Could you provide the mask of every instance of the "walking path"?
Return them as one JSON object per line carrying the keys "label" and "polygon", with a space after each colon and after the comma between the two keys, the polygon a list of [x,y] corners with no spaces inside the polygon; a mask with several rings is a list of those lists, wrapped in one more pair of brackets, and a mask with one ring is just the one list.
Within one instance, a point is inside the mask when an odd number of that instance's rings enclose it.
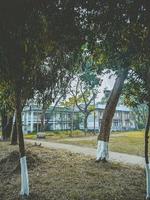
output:
{"label": "walking path", "polygon": [[[52,142],[47,141],[37,140],[26,139],[25,142],[35,144],[35,141],[38,145],[40,142],[42,146],[49,148],[58,149],[62,149],[70,151],[73,153],[85,154],[83,155],[87,156],[91,156],[95,158],[96,156],[96,149],[87,147],[82,147],[75,145],[67,144]],[[109,152],[109,160],[111,161],[120,162],[124,164],[131,165],[136,165],[142,167],[144,167],[144,158],[139,156],[126,154],[122,153],[114,152]]]}

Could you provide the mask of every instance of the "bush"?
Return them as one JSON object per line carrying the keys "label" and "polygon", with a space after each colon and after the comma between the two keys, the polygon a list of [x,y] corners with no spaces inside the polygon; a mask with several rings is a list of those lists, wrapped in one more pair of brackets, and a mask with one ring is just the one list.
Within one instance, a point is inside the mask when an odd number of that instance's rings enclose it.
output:
{"label": "bush", "polygon": [[25,134],[24,137],[26,139],[35,139],[36,137],[36,135],[34,134]]}
{"label": "bush", "polygon": [[74,130],[72,133],[70,130],[60,131],[56,130],[58,131],[47,132],[46,135],[47,136],[53,136],[51,137],[56,136],[58,136],[60,138],[68,137],[83,136],[84,134],[84,132],[80,130]]}

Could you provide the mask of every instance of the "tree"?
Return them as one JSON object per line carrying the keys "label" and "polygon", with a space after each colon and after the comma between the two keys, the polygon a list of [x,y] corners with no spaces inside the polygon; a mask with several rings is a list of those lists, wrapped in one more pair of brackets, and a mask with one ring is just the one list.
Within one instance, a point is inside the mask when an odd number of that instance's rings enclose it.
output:
{"label": "tree", "polygon": [[69,93],[72,97],[72,102],[74,107],[74,103],[75,103],[80,112],[84,115],[84,130],[85,134],[87,133],[88,129],[87,124],[87,120],[90,113],[95,110],[95,106],[91,105],[93,100],[95,100],[96,97],[99,92],[98,87],[100,85],[101,85],[102,80],[101,80],[96,71],[96,66],[91,53],[88,49],[88,43],[84,43],[86,44],[82,45],[81,51],[79,55],[78,54],[78,59],[76,63],[75,63],[77,67],[75,71],[76,74],[71,81],[68,87]]}
{"label": "tree", "polygon": [[104,95],[101,100],[100,103],[102,104],[106,104],[110,96],[111,92],[111,91],[106,88],[104,88]]}
{"label": "tree", "polygon": [[[22,130],[22,124],[21,113],[24,106],[28,99],[32,99],[36,91],[40,90],[42,84],[38,84],[42,79],[42,83],[47,74],[47,68],[44,67],[44,60],[51,55],[56,55],[57,52],[63,52],[63,53],[77,49],[83,39],[79,31],[76,26],[75,13],[74,7],[70,2],[66,1],[66,3],[61,1],[57,2],[53,1],[34,1],[20,1],[16,0],[12,2],[6,1],[0,3],[0,24],[1,28],[0,33],[0,67],[1,81],[2,81],[12,87],[12,92],[11,96],[13,97],[12,105],[16,115],[16,125],[19,142],[19,146],[21,167],[21,196],[29,195],[28,173],[27,168],[23,135]],[[60,67],[61,69],[61,62]]]}
{"label": "tree", "polygon": [[[41,63],[46,45],[44,45],[44,41],[42,39],[46,39],[44,37],[41,39],[41,34],[46,34],[45,25],[46,27],[45,20],[43,15],[38,15],[38,10],[34,10],[27,12],[22,6],[17,9],[21,9],[17,13],[13,8],[12,16],[10,17],[6,15],[7,19],[3,15],[3,19],[8,26],[4,29],[5,33],[1,32],[1,34],[5,34],[5,37],[1,37],[1,53],[3,53],[2,61],[6,59],[7,61],[4,71],[3,66],[1,62],[1,71],[3,80],[8,84],[12,86],[13,90],[12,95],[10,95],[14,97],[13,102],[13,108],[16,114],[16,125],[19,142],[20,159],[21,167],[21,195],[29,195],[28,175],[27,168],[25,152],[24,142],[22,130],[22,124],[21,113],[27,99],[33,95],[33,91],[35,87],[35,82],[37,72],[43,72],[40,69]],[[39,32],[36,32],[36,37],[34,32],[37,27],[39,28]],[[22,18],[21,25],[20,23],[21,17],[25,17],[25,22]],[[20,11],[22,11],[24,15],[20,15]],[[10,11],[4,9],[6,13]],[[33,12],[35,15],[34,17],[32,16]],[[40,38],[41,42],[38,42]],[[34,24],[34,26],[30,27]]]}
{"label": "tree", "polygon": [[66,101],[62,102],[62,105],[66,107],[71,108],[72,112],[71,113],[71,132],[70,136],[72,136],[74,128],[74,116],[75,112],[76,102],[74,96],[73,97],[69,97]]}
{"label": "tree", "polygon": [[15,110],[13,106],[13,102],[14,98],[12,94],[13,89],[7,84],[1,83],[0,90],[0,110],[2,122],[2,136],[3,140],[7,140],[11,138],[11,143],[12,145],[16,145],[17,143],[17,138],[16,121]]}
{"label": "tree", "polygon": [[[0,4],[0,67],[1,80],[12,86],[13,106],[16,112],[16,118],[17,130],[19,138],[19,146],[21,158],[21,171],[25,171],[22,182],[28,183],[26,161],[24,143],[21,122],[21,112],[26,101],[34,96],[35,91],[39,90],[39,86],[38,82],[43,82],[43,78],[47,72],[43,65],[45,58],[51,55],[56,55],[56,51],[66,53],[78,49],[85,40],[87,40],[91,50],[91,54],[100,66],[99,69],[106,68],[110,68],[116,71],[120,74],[120,71],[132,66],[132,59],[135,64],[136,58],[147,59],[149,55],[149,49],[147,44],[149,44],[149,20],[147,20],[147,15],[149,18],[149,4],[145,1],[141,0],[137,2],[133,1],[83,1],[85,2],[64,0],[60,1],[30,1],[24,0],[22,1],[16,0],[12,2],[6,0]],[[23,184],[21,195],[29,194],[28,184],[24,185]],[[116,94],[115,104],[118,97]]]}
{"label": "tree", "polygon": [[148,112],[147,105],[143,104],[139,104],[141,105],[137,105],[136,107],[131,107],[132,109],[132,111],[135,123],[137,129],[144,129],[145,127],[146,122],[147,120]]}
{"label": "tree", "polygon": [[[72,65],[72,60],[71,56],[73,55],[57,55],[57,57],[52,57],[47,58],[47,64],[46,62],[47,68],[49,68],[50,69],[48,74],[45,78],[45,80],[43,84],[45,84],[45,87],[42,86],[41,90],[37,91],[36,100],[35,98],[36,103],[40,105],[42,107],[41,120],[41,131],[45,131],[45,114],[47,110],[52,103],[54,104],[52,111],[52,113],[59,102],[60,102],[62,98],[65,98],[67,91],[66,92],[67,88],[69,82],[72,77],[72,73],[70,69]],[[60,64],[61,62],[61,66],[60,68]]]}
{"label": "tree", "polygon": [[145,63],[142,65],[134,66],[134,72],[133,70],[131,74],[130,72],[130,77],[128,83],[126,84],[125,91],[125,103],[129,106],[135,107],[135,108],[143,104],[145,104],[147,107],[148,112],[146,125],[145,128],[145,154],[146,172],[146,176],[147,182],[146,180],[147,188],[147,199],[150,199],[150,171],[148,153],[148,142],[150,126],[150,88],[149,81],[150,75],[149,60],[146,66]]}
{"label": "tree", "polygon": [[0,110],[2,126],[2,138],[3,140],[7,140],[9,139],[11,135],[11,131],[13,123],[13,118],[14,110],[12,109],[11,98],[10,96],[11,92],[11,88],[8,87],[8,85],[3,85],[5,84],[1,83],[0,88]]}
{"label": "tree", "polygon": [[[107,88],[104,88],[104,95],[101,100],[100,103],[102,104],[106,104],[110,96],[111,92],[112,91]],[[123,105],[124,103],[124,97],[122,94],[119,99],[118,105]]]}
{"label": "tree", "polygon": [[[103,68],[111,69],[119,74],[122,80],[125,79],[122,72],[122,77],[120,72],[125,70],[126,71],[132,69],[134,63],[136,58],[143,56],[143,53],[148,56],[149,49],[148,45],[149,37],[149,27],[148,23],[147,16],[149,16],[148,9],[149,11],[149,4],[145,1],[138,1],[138,3],[134,1],[104,1],[106,2],[100,1],[99,2],[88,4],[89,14],[88,18],[90,25],[91,31],[89,31],[89,35],[86,37],[93,38],[93,54],[97,61],[97,63],[100,67],[100,71]],[[106,159],[105,155],[107,155],[107,148],[109,137],[111,125],[112,118],[116,109],[109,110],[108,108],[111,107],[111,101],[115,100],[115,106],[116,106],[121,92],[124,80],[120,82],[122,82],[122,86],[117,86],[117,84],[114,86],[118,87],[118,95],[116,92],[116,98],[110,98],[105,110],[111,111],[111,115],[105,111],[105,115],[104,113],[102,123],[100,134],[101,136],[98,137],[98,140],[105,137],[106,143],[98,141],[97,160],[98,162],[102,159]],[[103,130],[107,130],[106,135],[108,136],[104,136]],[[109,116],[108,125],[107,122],[107,117],[105,116]],[[125,73],[127,77],[127,73],[125,72]],[[118,78],[119,81],[119,75]]]}
{"label": "tree", "polygon": [[127,78],[128,70],[124,69],[126,70],[121,70],[117,77],[112,91],[108,99],[103,115],[100,129],[100,133],[98,137],[97,157],[96,160],[98,162],[102,160],[104,160],[108,159],[108,145],[111,128],[113,116],[114,116],[117,104],[118,104],[119,98],[121,94],[125,79]]}
{"label": "tree", "polygon": [[69,89],[72,96],[73,102],[73,107],[75,103],[80,112],[83,113],[84,117],[84,129],[86,135],[88,129],[87,124],[87,120],[90,113],[95,110],[95,108],[92,104],[91,106],[93,100],[95,99],[98,93],[98,91],[96,87],[99,86],[100,82],[100,78],[96,77],[96,74],[92,74],[92,71],[89,70],[92,68],[88,69],[90,72],[91,73],[87,73],[87,69],[81,74],[77,77],[77,76],[75,77],[74,82],[70,87]]}
{"label": "tree", "polygon": [[92,106],[91,105],[92,102],[95,97],[96,99],[96,94],[92,92],[88,91],[88,89],[85,89],[83,85],[83,83],[78,80],[77,79],[76,91],[71,90],[71,93],[77,107],[82,114],[83,112],[84,118],[84,130],[85,134],[87,133],[88,129],[87,125],[87,121],[89,114],[93,111],[94,111],[95,108]]}
{"label": "tree", "polygon": [[16,116],[14,115],[15,120],[12,127],[11,134],[11,145],[17,145],[18,137],[17,133],[16,120]]}

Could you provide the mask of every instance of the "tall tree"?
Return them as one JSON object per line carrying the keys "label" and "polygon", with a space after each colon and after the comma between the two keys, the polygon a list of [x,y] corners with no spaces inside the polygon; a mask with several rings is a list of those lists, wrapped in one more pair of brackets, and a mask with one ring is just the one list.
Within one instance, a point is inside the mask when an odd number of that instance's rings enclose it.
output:
{"label": "tall tree", "polygon": [[[144,54],[148,55],[149,49],[148,45],[149,37],[149,26],[148,21],[149,13],[148,11],[150,7],[149,3],[140,0],[138,3],[134,1],[100,1],[96,3],[92,3],[86,2],[88,5],[91,11],[88,17],[89,23],[91,22],[91,31],[87,37],[89,38],[93,37],[93,44],[95,44],[93,50],[93,54],[97,61],[97,63],[100,67],[100,71],[102,67],[103,68],[111,69],[115,71],[122,77],[127,73],[121,76],[120,71],[128,70],[132,69],[132,65],[136,58]],[[98,144],[97,157],[97,161],[104,159],[106,159],[105,155],[109,155],[104,152],[107,147],[107,143],[101,142],[99,140]],[[110,128],[111,124],[111,120],[108,120],[108,125],[107,122],[106,113],[103,117],[100,135],[103,135],[104,128],[105,126],[105,130]],[[118,97],[116,94],[115,106],[117,105]],[[122,87],[122,86],[118,86],[118,95]],[[114,108],[111,112],[112,117],[114,113],[115,109]],[[142,50],[144,52],[141,54]],[[118,77],[116,81],[120,78]],[[105,133],[108,135],[110,133]],[[111,97],[109,100],[111,101]],[[98,139],[100,139],[99,135]],[[105,107],[108,108],[109,106]]]}
{"label": "tall tree", "polygon": [[10,139],[12,126],[13,124],[13,118],[14,110],[13,110],[11,101],[12,99],[10,93],[11,95],[11,88],[7,86],[9,85],[4,85],[4,83],[1,83],[0,88],[0,109],[2,130],[2,138],[3,140],[7,140]]}
{"label": "tall tree", "polygon": [[138,106],[134,107],[131,106],[132,111],[134,120],[135,121],[136,129],[144,129],[145,127],[146,122],[147,120],[148,112],[147,105],[143,104],[139,104],[141,105],[136,105]]}
{"label": "tall tree", "polygon": [[97,94],[87,88],[82,81],[78,79],[76,83],[76,87],[74,91],[71,87],[71,92],[70,92],[75,103],[80,112],[84,115],[84,130],[85,134],[87,133],[88,129],[87,124],[87,120],[90,113],[95,110],[95,107],[92,105],[91,105],[93,101]]}
{"label": "tall tree", "polygon": [[[37,92],[36,99],[36,103],[40,105],[42,108],[41,117],[41,130],[39,131],[45,131],[45,114],[47,110],[52,103],[54,104],[54,109],[60,101],[60,100],[66,96],[67,91],[67,87],[69,82],[72,77],[72,74],[71,67],[73,63],[73,55],[69,54],[63,55],[64,54],[60,55],[57,54],[55,57],[51,57],[47,58],[47,63],[44,65],[47,65],[47,68],[50,69],[46,77],[45,78],[44,76],[45,80],[42,84],[42,87]],[[43,87],[44,83],[45,85],[45,87]],[[61,66],[60,68],[60,64],[61,62]]]}
{"label": "tall tree", "polygon": [[95,99],[99,92],[99,90],[98,88],[102,81],[95,71],[95,64],[92,57],[89,53],[85,47],[83,47],[83,51],[80,64],[81,68],[80,67],[77,73],[78,73],[74,78],[69,87],[69,91],[74,100],[75,103],[80,112],[83,113],[84,117],[84,127],[85,135],[88,129],[87,124],[87,120],[90,113],[95,110],[95,108],[92,104],[94,99]]}
{"label": "tall tree", "polygon": [[74,119],[76,104],[76,102],[74,97],[69,97],[68,99],[62,102],[62,105],[66,107],[71,109],[71,132],[70,136],[72,136],[74,128]]}
{"label": "tall tree", "polygon": [[147,120],[145,128],[145,154],[146,172],[146,179],[147,191],[147,195],[146,199],[150,199],[150,171],[148,153],[148,143],[150,127],[150,84],[149,86],[150,75],[149,60],[148,63],[143,65],[142,66],[142,62],[139,68],[139,66],[133,66],[134,70],[130,75],[130,77],[128,83],[126,84],[125,91],[125,101],[127,105],[134,107],[136,107],[143,104],[147,105],[148,114],[147,116]]}
{"label": "tall tree", "polygon": [[11,134],[11,145],[17,145],[18,143],[17,144],[18,140],[17,130],[16,123],[16,117],[14,114],[14,118],[15,120],[12,127]]}
{"label": "tall tree", "polygon": [[[77,12],[74,8],[74,4],[67,1],[49,1],[45,0],[41,2],[39,1],[31,1],[25,0],[21,1],[17,0],[11,2],[7,0],[0,3],[0,24],[1,28],[0,33],[0,68],[1,80],[13,88],[11,96],[13,96],[13,106],[16,116],[16,127],[19,141],[19,145],[21,169],[21,196],[29,195],[29,184],[25,150],[22,128],[21,112],[27,100],[33,97],[35,93],[41,86],[39,83],[40,78],[43,77],[42,83],[43,82],[48,70],[45,68],[44,59],[50,55],[56,55],[56,52],[67,52],[77,48],[83,39],[79,31],[76,26],[75,12]],[[61,69],[61,62],[60,67]]]}
{"label": "tall tree", "polygon": [[100,132],[99,136],[98,134],[98,139],[97,156],[96,161],[99,162],[100,160],[104,160],[108,159],[108,145],[110,134],[112,123],[112,122],[115,112],[119,99],[120,96],[123,88],[124,82],[125,81],[127,77],[128,71],[127,69],[121,69],[119,73],[117,78],[116,79],[114,86],[109,98],[108,99],[103,115],[101,123]]}

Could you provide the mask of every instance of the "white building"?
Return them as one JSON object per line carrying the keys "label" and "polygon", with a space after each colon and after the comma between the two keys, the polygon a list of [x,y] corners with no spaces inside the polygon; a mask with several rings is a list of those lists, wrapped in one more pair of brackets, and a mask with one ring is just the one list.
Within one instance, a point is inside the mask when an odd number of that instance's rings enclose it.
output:
{"label": "white building", "polygon": [[[44,118],[44,123],[45,131],[65,130],[70,130],[71,128],[71,123],[72,109],[66,108],[59,106],[54,109],[54,111],[53,112],[53,107],[50,107],[46,112]],[[29,106],[25,106],[22,113],[22,118],[23,132],[25,133],[29,133],[35,131],[37,132],[41,130],[41,118],[42,110],[39,106],[35,105],[31,105]],[[75,112],[74,121],[74,129],[79,129],[78,115],[78,111]]]}
{"label": "white building", "polygon": [[[115,114],[113,120],[112,125],[112,129],[113,131],[117,131],[130,130],[135,129],[135,123],[133,119],[132,111],[127,107],[123,105],[119,105],[121,106],[117,106]],[[94,120],[95,122],[95,129],[98,130],[100,129],[101,123],[102,118],[105,107],[106,106],[102,104],[98,104],[96,107],[95,116],[95,121],[94,118],[94,112],[89,115],[88,120],[88,128],[89,130],[93,130],[94,126]]]}
{"label": "white building", "polygon": [[[50,107],[46,112],[44,117],[44,121],[45,131],[67,130],[70,130],[72,125],[72,109],[67,108],[58,106],[54,110],[53,112],[53,107]],[[37,132],[40,131],[41,125],[41,115],[42,111],[41,108],[36,105],[32,105],[30,106],[26,106],[23,110],[22,116],[23,128],[23,132],[25,133],[29,133],[35,131]],[[135,129],[135,124],[133,119],[131,110],[125,106],[120,106],[116,107],[116,112],[114,117],[113,120],[112,126],[112,130],[116,131],[120,131],[127,130]],[[94,126],[97,131],[100,129],[101,121],[105,107],[105,105],[99,104],[97,104],[96,106],[95,115],[93,111],[89,116],[87,122],[88,126],[88,130],[94,130]],[[75,110],[74,119],[74,130],[79,129],[83,130],[83,116],[79,111],[78,109]]]}

